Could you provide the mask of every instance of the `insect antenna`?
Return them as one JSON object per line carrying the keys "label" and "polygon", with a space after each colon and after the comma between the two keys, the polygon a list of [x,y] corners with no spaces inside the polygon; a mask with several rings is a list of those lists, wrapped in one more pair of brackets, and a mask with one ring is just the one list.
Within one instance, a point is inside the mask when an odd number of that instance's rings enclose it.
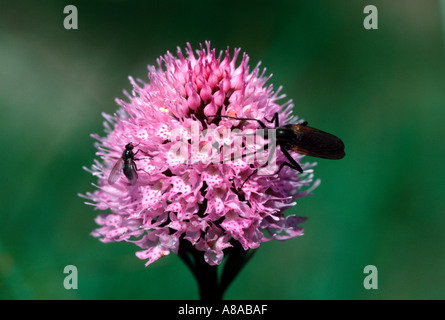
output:
{"label": "insect antenna", "polygon": [[267,126],[260,120],[253,118],[241,118],[229,116],[223,115],[210,115],[206,117],[214,117],[227,118],[237,120],[246,120],[257,121],[263,129],[267,129]]}

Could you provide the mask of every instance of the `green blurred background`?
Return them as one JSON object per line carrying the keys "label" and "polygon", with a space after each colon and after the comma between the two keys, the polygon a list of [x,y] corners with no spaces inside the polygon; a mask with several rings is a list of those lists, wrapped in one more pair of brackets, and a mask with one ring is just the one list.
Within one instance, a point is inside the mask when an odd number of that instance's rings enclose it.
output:
{"label": "green blurred background", "polygon": [[[289,212],[308,217],[304,236],[285,242],[274,241],[263,244],[226,293],[226,299],[445,299],[445,174],[444,155],[445,85],[444,2],[418,0],[320,1],[187,1],[27,1],[3,1],[0,7],[0,138],[2,148],[0,189],[0,299],[198,299],[198,291],[194,279],[178,257],[172,254],[147,267],[135,257],[136,245],[124,243],[103,244],[88,234],[96,227],[93,220],[97,213],[76,194],[94,190],[93,177],[81,168],[92,164],[95,151],[90,133],[103,133],[101,112],[113,113],[117,108],[114,97],[123,98],[122,90],[131,90],[128,75],[146,79],[146,66],[168,50],[173,51],[189,42],[196,48],[207,39],[218,50],[239,47],[250,55],[252,68],[259,60],[273,76],[271,83],[284,86],[283,92],[295,101],[295,113],[317,127],[337,135],[345,141],[347,157],[339,161],[319,160],[315,175],[323,181],[313,197],[304,198]],[[79,30],[65,30],[63,9],[67,4],[78,6]],[[363,9],[368,3],[378,7],[378,30],[365,30]],[[375,265],[378,269],[378,290],[364,290],[365,265]],[[78,266],[78,290],[64,290],[65,265]]]}

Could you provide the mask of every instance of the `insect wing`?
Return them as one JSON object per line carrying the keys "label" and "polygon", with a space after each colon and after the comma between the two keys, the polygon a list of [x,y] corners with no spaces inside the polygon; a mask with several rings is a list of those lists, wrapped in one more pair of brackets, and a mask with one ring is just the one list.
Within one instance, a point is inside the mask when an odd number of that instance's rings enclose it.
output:
{"label": "insect wing", "polygon": [[297,135],[297,141],[295,145],[290,148],[293,151],[310,156],[328,159],[340,159],[345,156],[344,147],[344,143],[336,136],[326,132],[313,128],[302,125],[292,125],[293,128]]}
{"label": "insect wing", "polygon": [[119,159],[115,164],[112,169],[108,178],[108,183],[111,185],[115,183],[119,178],[122,172],[122,158],[119,158]]}

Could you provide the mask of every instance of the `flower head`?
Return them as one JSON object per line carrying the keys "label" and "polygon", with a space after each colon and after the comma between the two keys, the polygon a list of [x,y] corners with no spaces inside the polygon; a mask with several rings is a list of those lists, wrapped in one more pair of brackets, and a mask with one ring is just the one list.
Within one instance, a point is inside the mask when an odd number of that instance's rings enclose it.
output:
{"label": "flower head", "polygon": [[[298,225],[306,219],[292,215],[285,216],[284,211],[295,204],[295,199],[308,195],[310,190],[302,191],[301,187],[313,185],[312,164],[302,163],[303,175],[285,166],[277,175],[277,170],[249,176],[262,165],[254,161],[249,163],[246,156],[231,157],[231,161],[222,162],[219,154],[215,159],[215,150],[229,149],[228,155],[261,153],[255,144],[235,143],[236,135],[226,134],[236,129],[241,133],[259,128],[257,121],[243,121],[215,116],[220,115],[258,119],[270,119],[277,112],[281,124],[297,122],[292,115],[292,100],[279,105],[277,101],[285,97],[265,83],[271,78],[257,66],[250,72],[248,55],[244,54],[237,65],[240,49],[235,49],[232,57],[229,50],[216,54],[207,41],[195,54],[189,44],[184,56],[179,48],[176,57],[169,52],[157,60],[158,67],[148,66],[148,82],[129,78],[133,88],[131,94],[126,93],[128,100],[116,100],[120,107],[114,116],[104,114],[106,136],[91,135],[97,140],[98,155],[103,161],[96,161],[89,171],[98,178],[98,190],[85,195],[99,211],[111,210],[111,213],[100,213],[95,222],[101,227],[93,231],[93,235],[104,242],[132,242],[141,248],[135,255],[147,261],[147,265],[172,252],[177,253],[181,241],[188,241],[203,254],[205,261],[211,265],[221,264],[225,250],[237,240],[244,250],[257,248],[262,242],[273,239],[284,240],[302,235],[303,229]],[[121,170],[120,166],[137,174],[137,179],[129,181],[124,173],[111,185],[108,178],[112,170]],[[277,167],[286,160],[278,148],[275,154]],[[134,146],[132,156],[122,154],[129,143]],[[292,154],[298,162],[302,155]]]}

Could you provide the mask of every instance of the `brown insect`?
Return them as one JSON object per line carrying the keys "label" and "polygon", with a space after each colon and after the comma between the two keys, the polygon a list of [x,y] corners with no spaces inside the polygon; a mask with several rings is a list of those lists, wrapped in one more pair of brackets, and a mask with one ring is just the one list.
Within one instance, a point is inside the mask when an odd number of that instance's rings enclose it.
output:
{"label": "brown insect", "polygon": [[[291,124],[280,126],[277,112],[271,120],[265,119],[267,122],[275,124],[276,136],[276,144],[279,145],[281,150],[289,162],[282,163],[277,173],[281,171],[284,166],[287,166],[302,173],[303,169],[291,156],[288,151],[289,150],[302,154],[320,158],[331,159],[340,159],[345,156],[344,147],[344,143],[336,136],[326,132],[307,126],[307,121],[297,124]],[[270,130],[261,120],[250,118],[242,118],[219,115],[209,117],[217,117],[228,118],[238,120],[244,120],[257,121],[263,129],[267,129],[264,136],[267,140],[267,131]],[[245,184],[247,180],[261,168],[268,164],[277,146],[273,146],[266,164],[252,172],[243,183],[240,188]],[[263,148],[268,148],[267,143]]]}

